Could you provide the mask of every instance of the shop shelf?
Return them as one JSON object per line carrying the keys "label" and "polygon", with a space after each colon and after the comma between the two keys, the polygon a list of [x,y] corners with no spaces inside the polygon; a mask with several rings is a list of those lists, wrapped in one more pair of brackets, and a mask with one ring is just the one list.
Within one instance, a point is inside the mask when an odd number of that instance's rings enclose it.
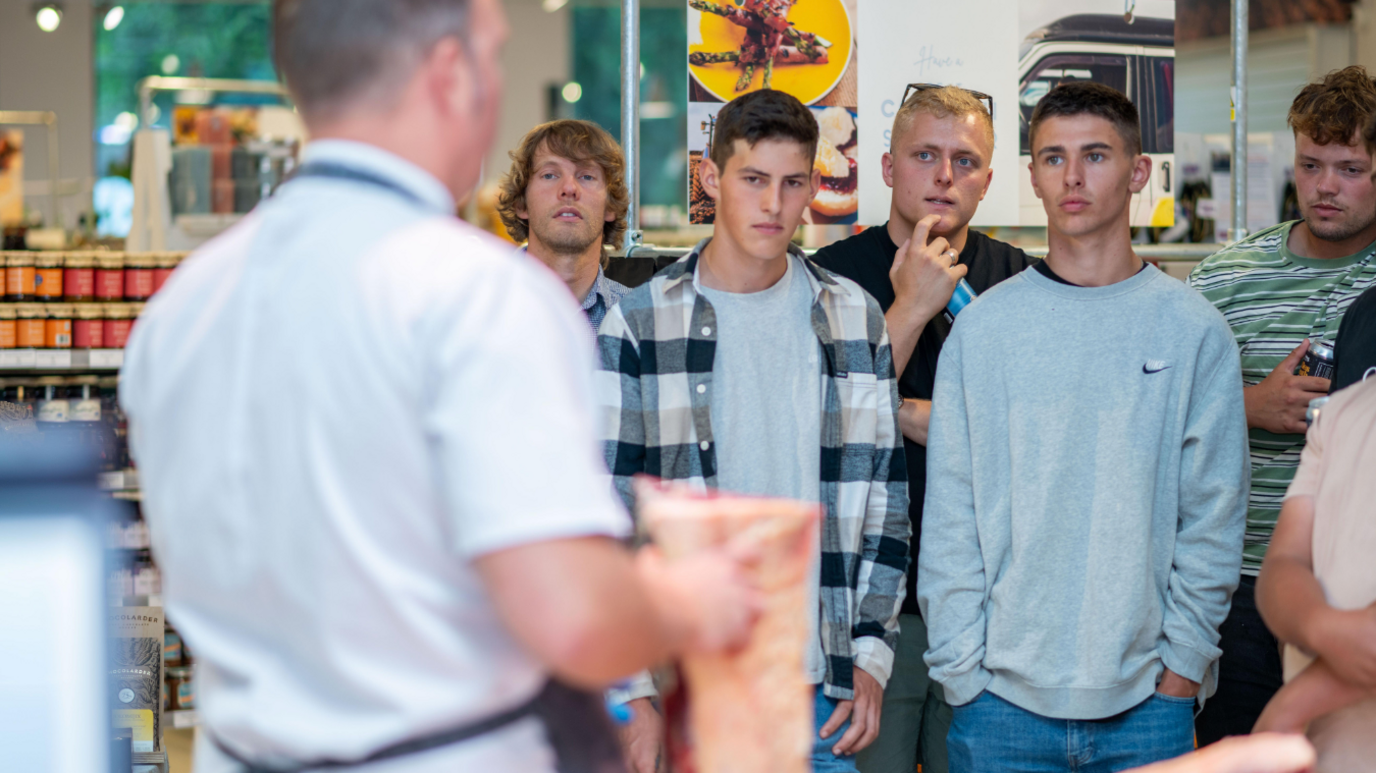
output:
{"label": "shop shelf", "polygon": [[73,371],[118,370],[123,364],[123,349],[6,349],[0,351],[0,372],[29,371]]}

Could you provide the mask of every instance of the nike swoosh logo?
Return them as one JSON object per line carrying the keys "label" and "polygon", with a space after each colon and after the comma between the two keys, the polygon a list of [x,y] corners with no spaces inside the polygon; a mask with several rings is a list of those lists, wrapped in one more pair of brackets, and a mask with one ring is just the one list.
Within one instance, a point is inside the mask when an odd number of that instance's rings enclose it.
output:
{"label": "nike swoosh logo", "polygon": [[1171,367],[1170,364],[1160,360],[1148,360],[1143,366],[1143,373],[1150,374],[1162,371]]}

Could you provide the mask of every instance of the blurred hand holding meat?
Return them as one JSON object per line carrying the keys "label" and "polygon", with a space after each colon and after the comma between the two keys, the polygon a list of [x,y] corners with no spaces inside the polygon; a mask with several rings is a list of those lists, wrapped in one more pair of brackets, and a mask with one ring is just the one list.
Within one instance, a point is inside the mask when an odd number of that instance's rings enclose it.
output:
{"label": "blurred hand holding meat", "polygon": [[681,663],[679,693],[667,697],[670,769],[679,773],[722,773],[753,769],[775,773],[807,773],[812,745],[812,687],[806,683],[803,661],[811,611],[807,609],[806,579],[809,562],[815,553],[819,505],[789,500],[702,493],[641,477],[635,483],[638,516],[667,560],[680,560],[706,548],[726,545],[756,558],[749,570],[764,598],[764,610],[746,646],[733,653],[686,656]]}

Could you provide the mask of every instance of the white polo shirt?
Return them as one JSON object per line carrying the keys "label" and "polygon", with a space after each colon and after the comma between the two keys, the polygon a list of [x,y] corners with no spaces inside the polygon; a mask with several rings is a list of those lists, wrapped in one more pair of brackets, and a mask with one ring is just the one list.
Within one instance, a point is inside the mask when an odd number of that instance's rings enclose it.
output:
{"label": "white polo shirt", "polygon": [[[592,355],[586,321],[561,281],[548,270],[453,218],[454,201],[434,176],[391,154],[359,143],[320,141],[307,148],[305,161],[345,166],[390,180],[413,196],[357,181],[306,177],[289,183],[242,222],[185,261],[139,320],[129,344],[120,386],[169,615],[200,662],[198,703],[209,730],[227,746],[259,762],[278,764],[325,758],[356,758],[390,744],[481,720],[528,700],[547,678],[544,670],[501,625],[470,560],[524,543],[588,535],[624,536],[630,522],[611,492],[594,430],[590,393]],[[491,736],[365,769],[369,771],[549,771],[553,762],[538,721],[527,719]],[[211,773],[236,767],[204,742],[197,748],[197,771]]]}

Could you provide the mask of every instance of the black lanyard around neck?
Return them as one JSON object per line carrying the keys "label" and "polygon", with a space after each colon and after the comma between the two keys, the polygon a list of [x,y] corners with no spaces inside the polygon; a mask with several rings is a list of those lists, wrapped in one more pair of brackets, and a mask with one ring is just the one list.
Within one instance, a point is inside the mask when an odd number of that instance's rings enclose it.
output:
{"label": "black lanyard around neck", "polygon": [[372,172],[341,164],[326,162],[308,162],[297,170],[291,179],[296,180],[306,178],[321,178],[347,181],[383,189],[397,195],[415,205],[433,210],[434,206],[413,191],[390,179]]}

